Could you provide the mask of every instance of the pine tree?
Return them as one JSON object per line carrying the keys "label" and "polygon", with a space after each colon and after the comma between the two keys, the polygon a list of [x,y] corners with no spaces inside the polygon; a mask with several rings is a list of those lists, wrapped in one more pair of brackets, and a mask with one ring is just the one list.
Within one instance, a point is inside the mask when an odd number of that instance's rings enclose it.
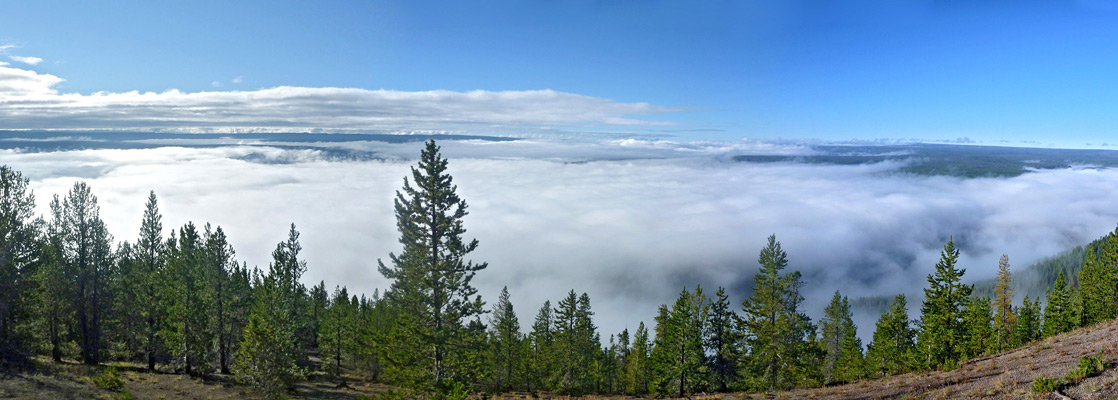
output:
{"label": "pine tree", "polygon": [[554,374],[554,330],[551,302],[546,300],[535,317],[529,339],[531,343],[529,362],[531,369],[527,383],[528,390],[532,392],[536,388],[550,387],[550,379]]}
{"label": "pine tree", "polygon": [[987,353],[990,347],[990,343],[994,333],[992,326],[991,304],[988,297],[970,297],[964,311],[964,326],[965,332],[962,343],[962,356],[966,358],[978,357]]}
{"label": "pine tree", "polygon": [[728,392],[736,381],[739,360],[742,356],[741,347],[742,336],[738,328],[739,324],[739,318],[732,310],[724,288],[719,287],[712,302],[708,319],[708,330],[705,345],[710,356],[711,383],[714,390],[721,392]]}
{"label": "pine tree", "polygon": [[1058,276],[1052,289],[1048,291],[1047,303],[1044,308],[1042,329],[1043,337],[1049,337],[1072,330],[1076,325],[1074,321],[1072,293],[1066,282],[1063,272],[1061,271]]}
{"label": "pine tree", "polygon": [[808,338],[814,337],[814,328],[798,308],[803,299],[799,293],[800,275],[797,271],[782,276],[779,272],[787,266],[787,255],[773,236],[768,237],[768,244],[761,250],[758,261],[761,266],[753,281],[754,289],[753,294],[743,302],[744,326],[748,335],[746,341],[750,350],[746,360],[746,375],[752,382],[748,385],[754,388],[769,390],[786,388],[803,384],[813,379],[815,372],[811,370],[815,365],[808,361],[811,357]]}
{"label": "pine tree", "polygon": [[629,358],[626,362],[626,366],[627,382],[631,385],[625,389],[628,393],[636,395],[641,395],[649,393],[650,385],[650,376],[651,372],[650,363],[651,344],[648,335],[648,331],[642,321],[634,333],[632,349],[629,354]]}
{"label": "pine tree", "polygon": [[937,262],[935,272],[928,276],[929,288],[924,289],[925,297],[922,309],[918,339],[918,347],[922,356],[922,362],[925,368],[932,368],[945,363],[957,361],[961,350],[961,342],[964,335],[963,309],[973,289],[973,286],[963,284],[961,280],[966,270],[956,268],[959,252],[956,248],[953,240],[949,240],[941,253],[941,260]]}
{"label": "pine tree", "polygon": [[826,354],[822,368],[824,384],[842,383],[861,378],[863,369],[863,358],[861,350],[861,340],[857,337],[856,327],[852,320],[852,314],[847,298],[836,291],[832,300],[824,312],[824,317],[821,321],[823,339],[823,344]]}
{"label": "pine tree", "polygon": [[168,283],[165,294],[169,302],[169,323],[164,335],[167,339],[167,344],[173,355],[183,363],[185,373],[193,375],[204,375],[209,372],[211,351],[216,335],[213,322],[214,306],[213,270],[207,265],[205,243],[194,224],[188,221],[168,242]]}
{"label": "pine tree", "polygon": [[31,307],[26,302],[31,296],[39,250],[35,244],[40,224],[34,217],[35,198],[33,192],[28,188],[29,180],[20,173],[5,165],[0,167],[0,364],[14,359],[24,345],[15,328],[31,315]]}
{"label": "pine tree", "polygon": [[298,281],[307,268],[306,262],[298,258],[302,248],[299,242],[299,234],[292,223],[286,241],[280,242],[272,253],[273,259],[267,275],[257,274],[254,285],[253,305],[234,364],[234,371],[241,381],[255,384],[275,397],[302,376],[303,372],[296,362],[303,354],[296,331],[299,306],[299,298],[302,286]]}
{"label": "pine tree", "polygon": [[1079,285],[1078,296],[1082,322],[1084,326],[1113,319],[1118,315],[1118,228],[1113,232],[1107,235],[1101,244],[1098,252],[1087,252],[1083,268],[1079,274]]}
{"label": "pine tree", "polygon": [[319,334],[321,325],[325,317],[325,313],[330,300],[329,295],[326,290],[324,281],[320,281],[320,283],[312,287],[309,294],[309,303],[310,309],[309,316],[310,320],[308,327],[311,336],[309,342],[312,348],[319,349]]}
{"label": "pine tree", "polygon": [[995,310],[994,325],[993,351],[998,352],[1008,349],[1013,342],[1013,336],[1014,324],[1016,320],[1012,304],[1013,296],[1013,290],[1010,285],[1011,279],[1010,267],[1008,255],[1003,254],[999,261],[999,268],[997,276],[997,283],[994,290],[995,297],[993,306]]}
{"label": "pine tree", "polygon": [[1013,346],[1021,346],[1033,342],[1041,337],[1041,316],[1039,308],[1040,304],[1039,297],[1032,301],[1026,296],[1022,304],[1017,311],[1017,320],[1014,325],[1013,336]]}
{"label": "pine tree", "polygon": [[[477,248],[478,240],[464,241],[461,236],[466,232],[461,221],[467,214],[465,201],[459,198],[447,169],[447,160],[441,157],[439,148],[432,139],[422,152],[418,166],[412,168],[412,182],[405,178],[402,193],[398,191],[394,202],[400,241],[404,248],[400,255],[390,254],[391,267],[379,261],[379,271],[394,283],[385,297],[398,307],[402,334],[415,340],[400,342],[393,352],[392,367],[401,370],[427,370],[426,374],[404,372],[400,375],[422,376],[416,384],[446,390],[448,381],[460,381],[458,377],[475,373],[464,369],[469,367],[469,361],[480,348],[470,348],[465,322],[485,312],[484,304],[470,283],[477,272],[487,267],[486,263],[465,262],[465,257]],[[414,360],[415,363],[400,363],[405,360]]]}
{"label": "pine tree", "polygon": [[156,357],[161,345],[158,334],[162,328],[160,324],[164,317],[162,307],[165,301],[162,297],[165,275],[165,246],[162,236],[162,224],[155,193],[151,190],[146,203],[139,237],[132,252],[135,258],[137,275],[133,283],[135,290],[136,305],[145,323],[142,334],[148,369],[154,372]]}
{"label": "pine tree", "polygon": [[876,329],[872,340],[867,349],[866,357],[867,363],[867,371],[875,375],[882,375],[895,374],[909,371],[913,366],[913,357],[915,349],[914,337],[916,332],[910,327],[907,311],[907,302],[904,295],[896,295],[889,309],[884,312],[876,324]]}
{"label": "pine tree", "polygon": [[523,360],[520,327],[518,320],[510,300],[507,285],[502,290],[491,314],[490,325],[491,329],[489,334],[491,357],[493,364],[492,376],[497,390],[506,391],[516,387],[517,381],[517,373]]}
{"label": "pine tree", "polygon": [[[687,393],[699,391],[705,388],[708,382],[708,371],[703,344],[703,339],[706,329],[706,321],[709,313],[708,302],[700,287],[697,286],[694,292],[683,291],[663,322],[666,326],[657,328],[658,335],[656,345],[664,347],[662,361],[656,364],[652,373],[659,378],[656,392],[663,394],[675,393],[681,398]],[[664,338],[659,336],[662,331]]]}
{"label": "pine tree", "polygon": [[236,295],[232,274],[237,266],[234,257],[235,253],[224,232],[220,226],[211,232],[210,225],[206,224],[203,238],[204,242],[204,268],[209,270],[207,274],[210,280],[211,299],[209,299],[214,311],[213,320],[218,347],[219,369],[222,374],[230,374],[229,361],[233,349],[232,344],[236,335],[241,331],[237,330],[232,322],[233,307]]}
{"label": "pine tree", "polygon": [[63,355],[62,345],[67,327],[72,325],[73,313],[70,300],[73,296],[74,288],[69,279],[70,271],[63,254],[65,231],[62,202],[56,194],[50,204],[51,219],[47,225],[45,238],[40,246],[41,252],[40,258],[41,263],[35,275],[35,313],[40,324],[46,328],[42,335],[49,344],[51,356],[54,362],[61,363]]}
{"label": "pine tree", "polygon": [[317,335],[320,351],[328,372],[340,378],[342,377],[343,358],[348,357],[347,352],[352,348],[354,339],[352,326],[355,322],[355,311],[358,311],[350,301],[350,297],[345,287],[336,287],[326,309]]}
{"label": "pine tree", "polygon": [[73,288],[72,306],[75,311],[82,361],[87,364],[96,364],[100,362],[103,339],[102,323],[104,310],[111,304],[111,295],[108,291],[109,274],[114,264],[113,255],[110,245],[112,239],[99,215],[100,208],[88,185],[83,182],[76,182],[62,203],[60,252]]}
{"label": "pine tree", "polygon": [[557,365],[554,378],[552,380],[554,389],[565,394],[582,394],[590,392],[595,378],[586,367],[593,364],[593,358],[598,351],[600,342],[596,336],[596,329],[591,318],[593,314],[590,309],[589,296],[584,293],[578,297],[572,289],[568,295],[558,303],[558,307],[554,311],[554,348]]}

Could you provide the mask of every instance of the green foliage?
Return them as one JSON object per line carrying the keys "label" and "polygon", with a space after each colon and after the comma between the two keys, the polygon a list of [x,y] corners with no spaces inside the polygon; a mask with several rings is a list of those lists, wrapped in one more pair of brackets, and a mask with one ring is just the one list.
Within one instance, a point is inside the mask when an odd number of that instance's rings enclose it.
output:
{"label": "green foliage", "polygon": [[847,298],[836,291],[832,301],[825,310],[822,325],[822,343],[826,353],[822,367],[824,384],[843,383],[862,378],[864,370],[863,357],[860,340],[857,336],[857,331],[852,319],[852,314]]}
{"label": "green foliage", "polygon": [[1014,312],[1012,304],[1013,292],[1011,285],[1011,276],[1008,255],[1004,254],[1000,258],[996,285],[994,289],[994,336],[991,344],[993,352],[1000,352],[1008,348],[1013,342],[1013,331],[1017,316]]}
{"label": "green foliage", "polygon": [[599,345],[600,341],[596,335],[596,327],[593,323],[589,297],[586,293],[576,297],[575,291],[571,290],[565,298],[559,301],[558,306],[554,311],[554,352],[556,364],[551,386],[555,391],[565,394],[582,394],[591,392],[595,385],[594,378],[587,367],[594,363],[594,358],[600,350]]}
{"label": "green foliage", "polygon": [[1069,331],[1075,328],[1076,324],[1074,312],[1072,308],[1073,304],[1073,297],[1072,289],[1068,287],[1066,281],[1062,272],[1058,276],[1053,288],[1048,292],[1047,303],[1044,309],[1042,331],[1044,337],[1048,337]]}
{"label": "green foliage", "polygon": [[550,379],[554,375],[555,365],[553,313],[550,301],[545,301],[535,317],[528,340],[530,344],[527,364],[529,368],[526,386],[528,390],[538,389],[546,385],[550,387]]}
{"label": "green foliage", "polygon": [[698,285],[694,292],[683,291],[670,311],[657,319],[657,335],[653,351],[655,363],[651,366],[654,379],[654,392],[658,394],[675,394],[682,398],[685,394],[701,391],[707,387],[709,379],[709,368],[706,362],[703,338],[709,313],[708,301]]}
{"label": "green foliage", "polygon": [[956,268],[959,252],[955,247],[953,239],[949,239],[942,252],[940,261],[936,264],[934,273],[928,276],[929,288],[924,289],[925,297],[917,342],[923,366],[930,369],[951,360],[956,360],[961,354],[962,341],[965,335],[966,326],[963,322],[963,308],[967,302],[973,288],[961,282],[966,270]]}
{"label": "green foliage", "polygon": [[1052,378],[1046,377],[1042,375],[1037,377],[1034,381],[1031,388],[1032,392],[1038,394],[1043,394],[1053,392],[1059,390],[1064,384],[1063,379]]}
{"label": "green foliage", "polygon": [[25,338],[20,333],[17,325],[24,324],[32,314],[32,304],[28,304],[31,299],[35,274],[37,246],[36,238],[41,222],[34,218],[35,197],[29,187],[29,179],[4,164],[0,169],[0,364],[10,361],[14,361]]}
{"label": "green foliage", "polygon": [[107,367],[101,374],[90,378],[94,386],[111,391],[121,391],[124,387],[124,382],[120,373],[113,367]]}
{"label": "green foliage", "polygon": [[964,335],[961,342],[961,354],[963,358],[971,358],[986,354],[991,347],[994,336],[992,325],[991,305],[988,297],[970,297],[964,309]]}
{"label": "green foliage", "polygon": [[1077,384],[1087,378],[1095,375],[1105,370],[1106,365],[1102,360],[1103,353],[1101,349],[1096,356],[1082,356],[1079,361],[1076,367],[1065,376],[1064,380],[1071,384]]}
{"label": "green foliage", "polygon": [[884,312],[877,322],[876,327],[871,343],[867,346],[866,361],[867,372],[876,375],[894,374],[909,371],[914,367],[915,337],[915,332],[910,326],[907,311],[907,302],[904,295],[897,295],[888,310]]}
{"label": "green foliage", "polygon": [[521,365],[524,361],[522,341],[519,322],[511,304],[507,287],[504,287],[493,309],[490,321],[489,344],[493,369],[491,375],[495,390],[507,391],[517,386],[520,382]]}
{"label": "green foliage", "polygon": [[1079,274],[1078,308],[1081,312],[1081,324],[1085,326],[1112,319],[1118,316],[1118,227],[1116,230],[1105,236],[1097,246],[1099,252],[1087,252],[1083,267]]}
{"label": "green foliage", "polygon": [[390,376],[400,379],[397,383],[423,388],[442,388],[447,381],[460,381],[463,376],[477,375],[477,371],[472,370],[483,348],[473,345],[473,334],[464,324],[485,312],[484,304],[471,283],[477,272],[486,268],[487,263],[475,264],[464,258],[478,247],[478,240],[466,241],[461,237],[466,231],[461,221],[468,214],[466,202],[458,197],[452,178],[447,172],[448,161],[441,156],[439,148],[432,139],[422,151],[418,165],[411,169],[412,181],[405,178],[402,190],[397,192],[394,204],[402,253],[389,255],[390,265],[378,261],[380,273],[393,282],[386,296],[396,313],[398,324],[396,335],[405,336],[408,340],[390,340],[390,347],[385,350]]}
{"label": "green foliage", "polygon": [[306,263],[297,257],[301,247],[298,241],[299,234],[292,223],[287,241],[279,243],[273,253],[273,259],[267,275],[257,275],[253,305],[234,364],[234,371],[241,381],[255,384],[276,397],[303,375],[303,371],[295,363],[302,352],[296,332],[297,325],[293,319],[297,316],[298,298],[301,286],[297,281],[306,268]]}
{"label": "green foliage", "polygon": [[650,362],[650,354],[652,350],[652,345],[649,340],[648,331],[642,321],[634,334],[632,348],[626,361],[625,376],[625,392],[636,395],[642,395],[650,392],[651,367]]}
{"label": "green foliage", "polygon": [[1040,304],[1039,297],[1032,301],[1026,296],[1021,307],[1017,307],[1017,319],[1013,329],[1013,346],[1021,346],[1030,343],[1040,338],[1041,332],[1041,323]]}
{"label": "green foliage", "polygon": [[746,386],[755,389],[770,390],[810,385],[817,375],[818,367],[809,357],[813,345],[809,344],[808,338],[815,338],[814,328],[807,317],[798,310],[803,298],[799,293],[800,275],[797,271],[783,275],[779,272],[787,266],[787,256],[773,235],[768,238],[768,244],[761,250],[758,260],[761,269],[754,277],[753,294],[743,302],[744,320],[743,325],[750,334],[746,341],[750,351],[745,361],[745,374]]}
{"label": "green foliage", "polygon": [[168,312],[164,335],[167,347],[183,366],[187,374],[204,375],[209,372],[211,361],[211,347],[216,337],[214,320],[215,298],[214,288],[215,271],[207,265],[205,244],[194,224],[189,222],[178,230],[178,235],[173,234],[166,246],[168,255],[167,276],[164,298],[168,300]]}
{"label": "green foliage", "polygon": [[723,392],[729,391],[735,385],[739,362],[743,354],[742,347],[744,338],[739,328],[741,319],[731,310],[729,300],[723,287],[719,287],[710,306],[710,311],[707,323],[707,334],[705,340],[706,351],[710,354],[709,369],[711,373],[711,389]]}
{"label": "green foliage", "polygon": [[323,360],[323,366],[329,373],[340,377],[343,361],[352,358],[356,339],[354,332],[354,327],[359,305],[351,303],[347,289],[343,287],[336,287],[325,310],[322,321],[319,326],[317,337],[320,352],[320,356]]}

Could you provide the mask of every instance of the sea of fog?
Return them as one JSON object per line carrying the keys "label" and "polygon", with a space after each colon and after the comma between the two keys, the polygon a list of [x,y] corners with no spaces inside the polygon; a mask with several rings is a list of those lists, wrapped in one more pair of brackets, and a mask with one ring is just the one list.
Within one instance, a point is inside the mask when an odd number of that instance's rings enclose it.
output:
{"label": "sea of fog", "polygon": [[[952,236],[962,249],[961,264],[969,281],[992,277],[1003,252],[1017,269],[1110,232],[1118,221],[1118,169],[1056,169],[1033,172],[1010,178],[967,178],[903,174],[904,160],[851,165],[734,162],[732,156],[744,154],[813,154],[810,146],[749,141],[689,143],[635,140],[534,141],[457,138],[440,142],[461,197],[468,202],[467,235],[481,241],[471,259],[490,263],[474,280],[481,294],[490,304],[505,285],[525,330],[545,300],[556,301],[570,290],[588,293],[603,337],[652,321],[658,304],[673,302],[681,290],[701,284],[708,293],[724,285],[737,305],[749,293],[759,251],[768,235],[775,234],[789,255],[790,268],[803,272],[807,314],[817,320],[836,289],[852,298],[910,294],[910,316],[917,317],[921,292],[946,240]],[[156,192],[167,232],[189,221],[219,225],[228,233],[238,260],[266,269],[274,245],[285,238],[288,224],[296,223],[309,267],[302,280],[307,284],[345,285],[353,292],[369,294],[390,285],[376,270],[376,261],[399,249],[391,202],[423,145],[417,140],[390,142],[367,137],[327,141],[316,139],[166,136],[109,141],[88,134],[83,137],[35,137],[19,146],[0,146],[0,160],[30,177],[39,212],[45,214],[50,196],[63,195],[78,179],[88,182],[98,198],[102,216],[117,241],[136,240],[148,190]],[[855,316],[863,340],[868,343],[877,315],[862,311]]]}

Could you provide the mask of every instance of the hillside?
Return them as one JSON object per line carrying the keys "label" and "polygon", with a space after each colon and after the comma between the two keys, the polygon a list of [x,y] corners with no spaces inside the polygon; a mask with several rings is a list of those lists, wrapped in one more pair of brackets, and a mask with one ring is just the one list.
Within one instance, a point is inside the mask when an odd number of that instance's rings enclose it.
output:
{"label": "hillside", "polygon": [[[1007,398],[1030,398],[1033,381],[1039,376],[1062,377],[1075,367],[1081,356],[1092,356],[1103,350],[1102,360],[1107,363],[1107,370],[1076,385],[1070,385],[1062,391],[1068,397],[1075,399],[1118,399],[1118,369],[1114,365],[1118,358],[1118,321],[1110,321],[1102,324],[1055,336],[1039,342],[995,355],[969,360],[955,370],[905,374],[874,380],[866,380],[840,386],[808,389],[778,393],[774,398],[865,399],[911,398],[948,399]],[[1037,398],[1060,399],[1058,394],[1046,394]]]}

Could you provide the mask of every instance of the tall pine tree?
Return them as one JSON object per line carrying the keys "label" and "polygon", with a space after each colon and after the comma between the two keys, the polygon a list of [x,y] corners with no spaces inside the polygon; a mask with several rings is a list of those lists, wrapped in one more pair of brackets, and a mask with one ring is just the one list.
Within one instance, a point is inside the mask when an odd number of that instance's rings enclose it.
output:
{"label": "tall pine tree", "polygon": [[401,341],[391,352],[392,368],[403,370],[401,375],[415,377],[410,384],[444,390],[448,388],[448,382],[461,381],[460,377],[472,375],[470,359],[482,350],[472,347],[466,323],[484,312],[484,303],[470,282],[477,272],[486,268],[486,263],[477,264],[465,260],[466,256],[477,248],[478,240],[464,241],[463,219],[467,214],[467,203],[456,194],[456,187],[447,171],[448,161],[441,156],[439,146],[432,140],[427,142],[417,166],[411,169],[412,181],[405,178],[402,192],[397,191],[394,203],[402,253],[389,255],[390,265],[379,262],[379,271],[393,283],[385,297],[398,309],[400,332],[413,340]]}
{"label": "tall pine tree", "polygon": [[722,392],[729,391],[737,380],[738,363],[742,355],[741,349],[742,335],[739,329],[739,318],[730,307],[729,301],[724,289],[719,287],[711,304],[708,320],[707,336],[705,340],[706,350],[710,355],[710,365],[712,389]]}
{"label": "tall pine tree", "polygon": [[913,366],[915,346],[915,332],[910,326],[907,311],[907,302],[904,295],[897,295],[890,306],[878,320],[872,340],[867,349],[866,357],[867,371],[875,376],[880,376],[905,372],[909,371]]}
{"label": "tall pine tree", "polygon": [[956,268],[959,252],[955,247],[954,239],[949,239],[941,253],[941,258],[935,267],[935,273],[928,275],[929,288],[924,289],[925,297],[922,309],[918,339],[918,348],[921,354],[922,363],[925,368],[934,368],[945,363],[956,362],[961,354],[961,344],[965,331],[963,320],[963,309],[974,287],[961,283],[966,269]]}
{"label": "tall pine tree", "polygon": [[1072,289],[1068,286],[1062,270],[1058,275],[1053,287],[1048,293],[1047,302],[1044,308],[1042,331],[1044,337],[1048,337],[1073,330],[1076,325],[1073,307],[1073,297]]}
{"label": "tall pine tree", "polygon": [[1011,286],[1011,276],[1008,255],[1003,254],[999,261],[999,267],[996,279],[997,283],[994,290],[995,296],[993,305],[995,314],[994,321],[993,351],[1000,352],[1008,348],[1013,342],[1013,328],[1016,318],[1012,305],[1013,297],[1013,290]]}

